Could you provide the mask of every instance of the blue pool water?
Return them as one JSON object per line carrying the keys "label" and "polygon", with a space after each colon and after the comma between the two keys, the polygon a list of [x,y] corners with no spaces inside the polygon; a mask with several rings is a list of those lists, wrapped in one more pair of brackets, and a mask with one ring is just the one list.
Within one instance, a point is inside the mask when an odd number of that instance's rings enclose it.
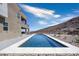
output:
{"label": "blue pool water", "polygon": [[68,47],[58,42],[51,38],[50,38],[47,36],[43,34],[37,34],[33,36],[21,45],[19,46],[22,47]]}

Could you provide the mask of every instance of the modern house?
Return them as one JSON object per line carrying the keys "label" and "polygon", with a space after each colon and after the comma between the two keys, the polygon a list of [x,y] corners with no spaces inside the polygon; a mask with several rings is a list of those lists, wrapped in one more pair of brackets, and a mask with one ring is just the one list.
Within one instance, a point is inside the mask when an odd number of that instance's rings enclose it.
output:
{"label": "modern house", "polygon": [[[5,4],[6,3],[1,3],[0,6],[0,40],[4,40],[14,38],[20,36],[24,34],[28,34],[29,30],[29,27],[27,23],[27,18],[20,10],[20,9],[17,4],[13,3]],[[3,36],[3,37],[2,38],[2,36]]]}

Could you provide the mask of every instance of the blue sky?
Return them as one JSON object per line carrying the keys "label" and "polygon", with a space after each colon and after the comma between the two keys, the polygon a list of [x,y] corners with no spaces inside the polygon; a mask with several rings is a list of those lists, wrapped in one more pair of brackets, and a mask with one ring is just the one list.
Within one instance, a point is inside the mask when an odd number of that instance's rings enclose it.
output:
{"label": "blue sky", "polygon": [[29,25],[30,31],[34,31],[45,28],[51,26],[53,26],[66,21],[70,20],[71,18],[79,16],[79,4],[77,3],[26,3],[24,4],[18,4],[18,5],[21,9],[22,12],[26,15],[28,24]]}

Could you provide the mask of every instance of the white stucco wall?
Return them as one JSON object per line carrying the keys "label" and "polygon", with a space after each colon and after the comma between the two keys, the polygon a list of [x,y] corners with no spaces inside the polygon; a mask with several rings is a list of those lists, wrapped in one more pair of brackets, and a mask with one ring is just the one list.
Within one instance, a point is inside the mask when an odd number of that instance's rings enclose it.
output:
{"label": "white stucco wall", "polygon": [[0,3],[0,15],[6,17],[8,17],[8,8],[7,3]]}

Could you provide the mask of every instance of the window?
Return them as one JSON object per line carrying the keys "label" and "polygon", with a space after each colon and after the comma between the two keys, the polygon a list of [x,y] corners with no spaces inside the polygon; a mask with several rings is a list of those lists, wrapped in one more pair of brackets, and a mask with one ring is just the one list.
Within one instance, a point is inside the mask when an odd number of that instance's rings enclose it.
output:
{"label": "window", "polygon": [[25,34],[26,32],[26,28],[22,27],[21,28],[21,34]]}
{"label": "window", "polygon": [[8,31],[8,24],[9,23],[5,22],[5,17],[0,16],[0,25],[1,23],[3,25],[3,29],[4,31]]}
{"label": "window", "polygon": [[2,24],[7,27],[9,25],[7,24],[9,23],[5,22]]}
{"label": "window", "polygon": [[5,31],[8,31],[8,27],[3,27],[4,32]]}
{"label": "window", "polygon": [[8,24],[9,23],[5,22],[3,24],[3,29],[4,31],[8,31]]}
{"label": "window", "polygon": [[5,18],[1,16],[0,17],[0,23],[3,24],[1,23],[5,22]]}

